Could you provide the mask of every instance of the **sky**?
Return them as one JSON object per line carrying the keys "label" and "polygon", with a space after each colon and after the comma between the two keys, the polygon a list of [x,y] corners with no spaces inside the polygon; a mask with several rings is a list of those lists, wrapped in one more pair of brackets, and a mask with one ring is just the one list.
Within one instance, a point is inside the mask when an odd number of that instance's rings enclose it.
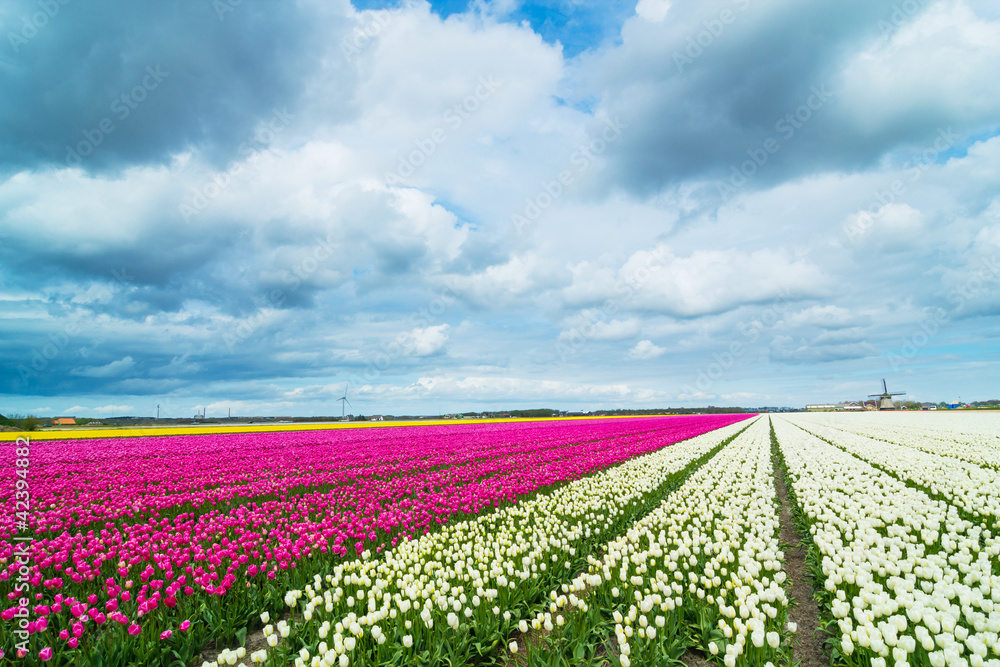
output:
{"label": "sky", "polygon": [[0,413],[94,416],[227,415],[423,414],[536,407],[582,410],[718,405],[792,406],[865,397],[887,385],[917,401],[1000,398],[1000,6],[990,0],[723,0],[387,2],[213,0],[161,3],[7,0],[0,10]]}

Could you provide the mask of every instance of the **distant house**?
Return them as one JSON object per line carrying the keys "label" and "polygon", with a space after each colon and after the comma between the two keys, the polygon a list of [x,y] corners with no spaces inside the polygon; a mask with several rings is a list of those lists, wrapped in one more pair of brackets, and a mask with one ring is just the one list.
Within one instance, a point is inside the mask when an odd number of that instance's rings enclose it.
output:
{"label": "distant house", "polygon": [[76,421],[75,417],[57,417],[52,420],[52,426],[61,426],[76,425]]}
{"label": "distant house", "polygon": [[370,421],[376,422],[377,421],[384,421],[384,419],[382,415],[376,415],[372,417]]}

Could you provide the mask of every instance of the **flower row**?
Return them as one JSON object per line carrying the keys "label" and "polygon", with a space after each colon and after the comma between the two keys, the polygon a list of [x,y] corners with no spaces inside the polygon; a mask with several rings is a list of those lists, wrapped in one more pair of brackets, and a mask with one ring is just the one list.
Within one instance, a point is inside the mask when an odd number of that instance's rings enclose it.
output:
{"label": "flower row", "polygon": [[837,654],[847,665],[985,665],[1000,667],[1000,576],[1000,539],[982,526],[962,519],[954,506],[935,499],[790,423],[801,418],[774,419],[775,432],[794,495],[808,527],[816,557],[821,596],[839,632]]}
{"label": "flower row", "polygon": [[[606,544],[603,558],[590,557],[588,570],[552,594],[551,608],[537,616],[533,626],[551,628],[553,616],[563,628],[549,636],[549,649],[566,655],[599,634],[602,624],[613,625],[622,666],[658,664],[665,658],[676,661],[688,648],[686,627],[695,627],[694,646],[723,661],[726,666],[777,663],[786,652],[788,598],[784,587],[783,554],[778,542],[779,529],[767,419],[759,419],[698,470],[649,515]],[[608,610],[614,616],[608,619],[598,610]]]}
{"label": "flower row", "polygon": [[806,423],[799,417],[799,422],[803,428],[872,464],[905,480],[911,481],[951,502],[970,514],[980,518],[995,528],[1000,517],[1000,474],[956,458],[930,453],[911,447],[878,440],[816,423]]}
{"label": "flower row", "polygon": [[911,447],[930,453],[953,457],[978,465],[1000,471],[1000,414],[994,412],[976,413],[884,413],[848,414],[817,413],[809,416],[811,422],[823,424],[881,440]]}
{"label": "flower row", "polygon": [[284,667],[297,653],[296,664],[352,665],[383,664],[460,664],[495,651],[552,587],[571,578],[594,548],[647,512],[669,489],[670,481],[680,479],[687,467],[745,426],[734,424],[635,459],[528,500],[398,545],[378,559],[365,558],[337,565],[324,579],[318,575],[309,586],[286,593],[286,601],[293,610],[292,624],[264,627],[272,645],[264,660]]}

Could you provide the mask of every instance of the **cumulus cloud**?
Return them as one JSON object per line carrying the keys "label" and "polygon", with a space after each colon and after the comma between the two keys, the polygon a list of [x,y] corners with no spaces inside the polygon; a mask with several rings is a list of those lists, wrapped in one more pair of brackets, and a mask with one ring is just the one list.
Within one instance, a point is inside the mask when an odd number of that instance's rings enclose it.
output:
{"label": "cumulus cloud", "polygon": [[639,0],[635,7],[635,11],[637,15],[651,22],[656,23],[662,22],[669,12],[671,5],[671,0]]}
{"label": "cumulus cloud", "polygon": [[662,356],[666,352],[665,348],[656,345],[649,340],[640,340],[634,347],[629,350],[628,357],[634,360],[647,360]]}
{"label": "cumulus cloud", "polygon": [[435,326],[423,328],[415,328],[402,337],[402,346],[403,354],[407,356],[424,357],[432,355],[442,350],[448,341],[450,325],[446,324]]}
{"label": "cumulus cloud", "polygon": [[677,256],[670,246],[660,245],[651,250],[640,250],[627,259],[617,270],[605,270],[601,279],[586,278],[566,288],[567,297],[575,301],[595,301],[610,300],[624,307],[667,314],[679,317],[690,317],[717,313],[750,303],[760,303],[781,298],[820,297],[827,289],[827,280],[818,266],[803,259],[797,259],[783,249],[765,249],[747,252],[736,249],[695,251],[687,256]]}

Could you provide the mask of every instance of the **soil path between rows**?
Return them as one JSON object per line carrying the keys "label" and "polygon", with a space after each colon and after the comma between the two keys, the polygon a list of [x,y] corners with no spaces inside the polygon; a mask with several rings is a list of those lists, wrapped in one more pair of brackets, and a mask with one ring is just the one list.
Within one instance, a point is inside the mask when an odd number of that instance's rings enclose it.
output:
{"label": "soil path between rows", "polygon": [[799,667],[830,667],[831,663],[824,651],[819,620],[820,614],[819,607],[812,594],[811,579],[806,561],[806,548],[802,543],[802,536],[796,528],[792,519],[785,478],[781,469],[775,464],[774,473],[776,493],[781,504],[780,521],[780,541],[789,547],[785,552],[785,570],[792,584],[790,599],[792,603],[789,612],[789,620],[797,624],[793,647],[793,657]]}

